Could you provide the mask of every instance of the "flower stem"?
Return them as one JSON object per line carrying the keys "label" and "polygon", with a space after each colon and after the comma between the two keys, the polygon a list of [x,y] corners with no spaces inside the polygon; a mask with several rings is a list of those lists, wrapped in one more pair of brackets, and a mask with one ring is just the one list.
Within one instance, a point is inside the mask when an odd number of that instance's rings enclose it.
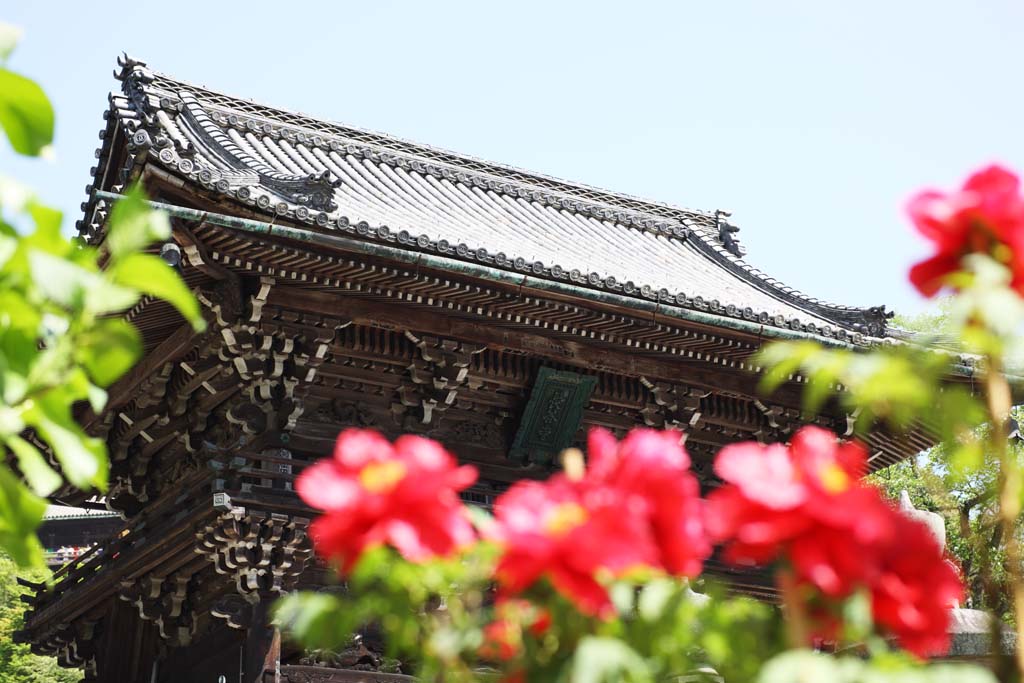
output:
{"label": "flower stem", "polygon": [[803,604],[798,593],[800,589],[792,574],[787,570],[783,570],[778,573],[778,580],[783,603],[787,636],[790,647],[796,649],[806,647],[810,642],[810,630]]}
{"label": "flower stem", "polygon": [[[1003,538],[1006,554],[1006,573],[1011,587],[1016,628],[1015,662],[1019,674],[1024,675],[1024,632],[1024,576],[1022,572],[1020,543],[1016,531],[1017,521],[1021,511],[1022,474],[1016,459],[1008,447],[1008,421],[1012,402],[1010,388],[997,359],[990,357],[986,375],[986,390],[989,413],[992,420],[992,446],[1000,466],[998,482],[998,516],[1003,528]],[[996,623],[993,635],[999,642],[993,642],[993,653],[1001,652],[1001,633]]]}

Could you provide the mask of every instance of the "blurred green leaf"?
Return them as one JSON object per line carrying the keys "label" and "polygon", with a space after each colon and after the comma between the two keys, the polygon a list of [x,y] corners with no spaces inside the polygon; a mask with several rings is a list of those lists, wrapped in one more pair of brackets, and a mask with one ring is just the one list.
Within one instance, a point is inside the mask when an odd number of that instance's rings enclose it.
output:
{"label": "blurred green leaf", "polygon": [[48,233],[59,233],[62,220],[62,213],[58,210],[36,201],[31,201],[28,206],[28,211],[36,226],[37,230],[42,230]]}
{"label": "blurred green leaf", "polygon": [[160,258],[154,255],[139,253],[131,253],[120,259],[111,269],[111,277],[115,284],[134,288],[146,294],[160,298],[175,306],[183,316],[198,330],[205,329],[205,322],[202,317],[198,303],[183,281],[178,276],[175,270]]}
{"label": "blurred green leaf", "polygon": [[20,154],[31,156],[38,156],[52,143],[54,132],[54,112],[49,99],[40,86],[31,80],[0,67],[0,125],[5,131],[13,149]]}
{"label": "blurred green leaf", "polygon": [[171,227],[167,214],[161,211],[155,211],[149,206],[143,189],[136,183],[125,193],[123,198],[114,203],[109,219],[107,233],[104,244],[114,260],[126,255],[141,251],[155,241],[165,240],[171,236]]}
{"label": "blurred green leaf", "polygon": [[65,475],[72,484],[81,489],[96,488],[102,491],[106,489],[108,462],[104,442],[97,438],[87,436],[72,418],[69,404],[60,391],[52,390],[43,397],[34,401],[33,405],[23,413],[24,420],[39,432],[40,436],[49,443]]}
{"label": "blurred green leaf", "polygon": [[873,683],[996,683],[996,679],[990,671],[979,666],[964,664],[933,664],[924,666],[909,662],[883,661],[867,661],[850,657],[840,657],[804,650],[794,650],[779,655],[766,664],[757,679],[757,683]]}
{"label": "blurred green leaf", "polygon": [[125,320],[118,318],[107,318],[99,321],[82,335],[80,344],[75,350],[76,358],[83,366],[95,383],[101,387],[107,387],[132,367],[142,353],[142,340],[136,328]]}
{"label": "blurred green leaf", "polygon": [[766,345],[755,355],[755,362],[765,368],[760,385],[762,390],[769,393],[785,382],[789,380],[790,376],[796,374],[805,358],[821,349],[816,343],[809,341],[800,342],[778,342]]}
{"label": "blurred green leaf", "polygon": [[34,532],[36,528],[41,522],[46,509],[46,502],[27,489],[6,467],[0,466],[0,545],[11,554],[12,558],[21,566],[41,568],[45,566],[42,547]]}
{"label": "blurred green leaf", "polygon": [[14,435],[7,438],[6,444],[16,456],[19,469],[35,494],[44,497],[48,496],[58,488],[62,482],[61,478],[50,466],[36,447],[19,436]]}
{"label": "blurred green leaf", "polygon": [[75,264],[64,258],[38,249],[31,249],[28,254],[28,258],[34,284],[43,296],[68,309],[81,309],[84,303],[85,292],[102,284],[100,276]]}
{"label": "blurred green leaf", "polygon": [[641,590],[637,602],[637,610],[640,617],[647,621],[656,621],[661,617],[673,596],[679,588],[675,581],[665,578],[655,578],[648,582]]}
{"label": "blurred green leaf", "polygon": [[571,663],[570,683],[618,683],[623,680],[635,683],[654,680],[643,658],[625,642],[615,638],[592,636],[586,636],[579,641]]}
{"label": "blurred green leaf", "polygon": [[98,316],[125,311],[136,304],[141,297],[140,292],[135,287],[116,284],[106,277],[99,277],[89,289],[84,292],[83,310],[92,315]]}

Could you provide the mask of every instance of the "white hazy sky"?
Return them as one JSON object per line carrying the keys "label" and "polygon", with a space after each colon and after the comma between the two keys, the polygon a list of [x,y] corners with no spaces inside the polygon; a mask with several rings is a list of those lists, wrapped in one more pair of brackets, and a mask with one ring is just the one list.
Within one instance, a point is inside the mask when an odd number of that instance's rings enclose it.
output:
{"label": "white hazy sky", "polygon": [[599,2],[300,1],[47,2],[22,0],[0,7],[0,19],[21,25],[27,32],[8,66],[40,80],[55,102],[58,116],[57,159],[51,163],[18,160],[0,148],[0,171],[28,180],[75,222],[88,178],[117,54],[125,50],[154,69],[228,93],[496,161],[682,206],[732,209],[751,263],[802,291],[834,302],[918,311],[923,304],[906,283],[905,269],[928,248],[912,234],[901,212],[907,195],[923,186],[952,186],[973,168],[995,160],[1024,169],[1024,97],[1020,77],[1024,56],[1024,4],[1018,1],[870,0],[858,2]]}

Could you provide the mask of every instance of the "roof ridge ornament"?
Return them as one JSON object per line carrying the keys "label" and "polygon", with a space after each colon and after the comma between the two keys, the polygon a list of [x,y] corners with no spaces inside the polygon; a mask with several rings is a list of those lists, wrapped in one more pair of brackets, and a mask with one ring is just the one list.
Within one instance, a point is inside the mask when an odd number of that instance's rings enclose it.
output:
{"label": "roof ridge ornament", "polygon": [[113,74],[115,78],[120,81],[124,81],[129,75],[137,69],[144,69],[147,73],[149,77],[147,82],[152,81],[153,75],[147,68],[146,62],[134,58],[127,54],[127,52],[122,52],[122,54],[116,58],[117,64],[120,70],[114,70]]}
{"label": "roof ridge ornament", "polygon": [[718,238],[727,252],[738,258],[742,258],[746,254],[746,250],[734,235],[739,232],[740,228],[731,223],[727,219],[732,216],[732,211],[719,209],[715,211],[715,219],[718,232]]}

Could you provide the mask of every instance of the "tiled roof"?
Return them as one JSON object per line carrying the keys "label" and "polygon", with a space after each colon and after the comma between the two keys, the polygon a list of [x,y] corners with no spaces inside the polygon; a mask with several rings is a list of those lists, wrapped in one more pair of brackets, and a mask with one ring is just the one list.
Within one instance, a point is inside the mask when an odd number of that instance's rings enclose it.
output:
{"label": "tiled roof", "polygon": [[[862,309],[828,304],[795,291],[746,264],[725,213],[684,209],[591,188],[232,98],[152,72],[144,64],[127,58],[120,61],[123,94],[112,95],[109,125],[94,183],[98,188],[109,171],[105,166],[115,127],[128,138],[133,157],[128,166],[153,162],[197,185],[269,214],[355,237],[607,291],[776,326],[846,339],[885,335],[885,308]],[[81,230],[92,236],[102,223],[105,206],[90,201]]]}
{"label": "tiled roof", "polygon": [[93,519],[117,517],[117,513],[108,510],[104,510],[58,505],[48,505],[43,518],[44,521],[78,519]]}

